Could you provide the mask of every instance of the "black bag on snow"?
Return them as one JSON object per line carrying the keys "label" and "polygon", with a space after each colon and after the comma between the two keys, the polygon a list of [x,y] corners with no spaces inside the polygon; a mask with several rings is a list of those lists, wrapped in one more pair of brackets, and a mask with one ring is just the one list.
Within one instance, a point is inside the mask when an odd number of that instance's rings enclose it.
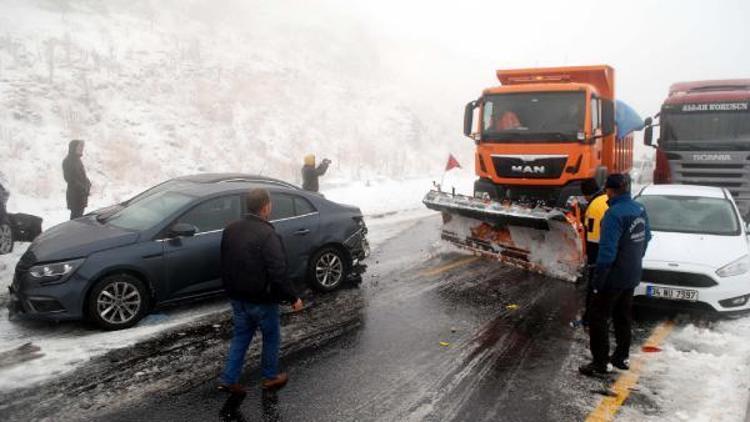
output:
{"label": "black bag on snow", "polygon": [[14,241],[29,242],[33,241],[42,231],[42,225],[43,219],[37,216],[31,215],[29,214],[18,213],[14,214],[8,214],[14,235]]}

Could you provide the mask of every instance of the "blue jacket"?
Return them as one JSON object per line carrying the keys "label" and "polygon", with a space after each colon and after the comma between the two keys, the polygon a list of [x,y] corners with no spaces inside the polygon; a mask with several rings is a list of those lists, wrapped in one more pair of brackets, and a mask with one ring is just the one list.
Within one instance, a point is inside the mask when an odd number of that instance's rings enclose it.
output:
{"label": "blue jacket", "polygon": [[651,239],[651,233],[647,215],[643,206],[631,198],[630,194],[626,193],[608,200],[609,207],[605,214],[601,224],[601,235],[597,260],[597,267],[592,286],[595,291],[622,290],[634,288],[639,284],[642,273],[642,259],[645,254],[648,243]]}

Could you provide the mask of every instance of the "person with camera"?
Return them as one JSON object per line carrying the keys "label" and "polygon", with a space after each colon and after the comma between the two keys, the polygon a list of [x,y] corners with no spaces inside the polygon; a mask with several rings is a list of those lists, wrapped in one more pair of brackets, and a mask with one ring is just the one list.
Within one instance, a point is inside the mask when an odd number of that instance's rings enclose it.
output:
{"label": "person with camera", "polygon": [[325,174],[331,162],[329,159],[324,159],[321,164],[316,167],[316,157],[312,153],[304,157],[304,164],[302,168],[303,189],[308,191],[317,192],[319,191],[319,177]]}

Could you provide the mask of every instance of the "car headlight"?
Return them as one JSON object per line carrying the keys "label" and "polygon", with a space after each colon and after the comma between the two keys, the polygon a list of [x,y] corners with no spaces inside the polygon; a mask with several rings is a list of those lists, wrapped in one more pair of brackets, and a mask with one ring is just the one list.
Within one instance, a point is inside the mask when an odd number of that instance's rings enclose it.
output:
{"label": "car headlight", "polygon": [[68,261],[44,264],[31,267],[29,273],[33,278],[37,279],[41,282],[47,282],[62,281],[71,275],[83,263],[84,259],[77,259]]}
{"label": "car headlight", "polygon": [[716,274],[722,277],[726,277],[739,275],[747,273],[750,269],[750,255],[744,255],[738,259],[724,266],[716,271]]}

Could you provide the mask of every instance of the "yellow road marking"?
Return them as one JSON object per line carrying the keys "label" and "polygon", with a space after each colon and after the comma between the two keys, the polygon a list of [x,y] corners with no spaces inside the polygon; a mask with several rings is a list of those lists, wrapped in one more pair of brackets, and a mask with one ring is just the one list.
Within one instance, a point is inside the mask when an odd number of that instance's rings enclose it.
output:
{"label": "yellow road marking", "polygon": [[[586,422],[594,422],[613,421],[616,414],[629,395],[632,389],[637,383],[647,358],[645,354],[642,354],[631,361],[630,370],[622,373],[613,384],[612,389],[616,396],[603,398],[595,409],[586,417]],[[642,346],[649,346],[658,347],[670,333],[674,327],[673,321],[664,321],[657,326]]]}
{"label": "yellow road marking", "polygon": [[423,271],[419,274],[422,276],[428,276],[428,277],[437,275],[458,267],[465,265],[469,263],[474,262],[481,258],[476,256],[471,256],[460,259],[448,264],[432,269]]}

